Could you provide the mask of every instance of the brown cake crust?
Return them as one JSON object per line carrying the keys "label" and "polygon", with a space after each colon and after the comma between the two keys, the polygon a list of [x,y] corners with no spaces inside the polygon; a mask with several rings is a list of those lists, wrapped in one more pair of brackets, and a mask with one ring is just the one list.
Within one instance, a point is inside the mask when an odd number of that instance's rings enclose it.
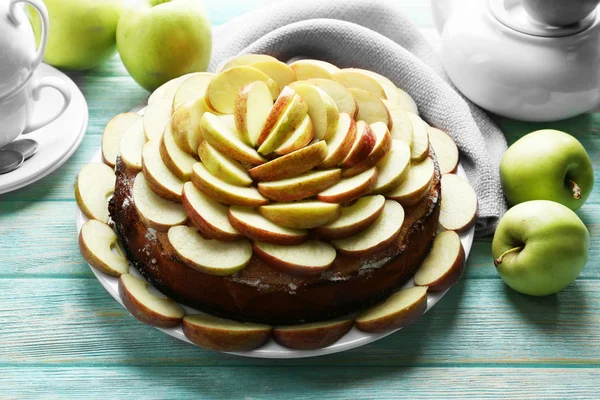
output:
{"label": "brown cake crust", "polygon": [[430,155],[434,160],[435,168],[434,181],[429,193],[423,201],[412,207],[405,207],[405,219],[400,233],[395,241],[385,249],[369,257],[359,258],[339,254],[329,270],[315,277],[305,277],[290,275],[272,268],[254,255],[245,269],[231,276],[212,276],[193,269],[182,262],[168,241],[166,232],[157,232],[146,227],[141,220],[134,205],[132,188],[136,172],[128,169],[122,161],[118,158],[116,172],[117,180],[115,193],[109,204],[110,215],[116,226],[119,238],[131,262],[143,276],[164,294],[181,303],[211,314],[242,321],[276,324],[293,324],[330,319],[358,311],[381,301],[413,276],[429,250],[437,228],[441,196],[439,167],[431,150]]}

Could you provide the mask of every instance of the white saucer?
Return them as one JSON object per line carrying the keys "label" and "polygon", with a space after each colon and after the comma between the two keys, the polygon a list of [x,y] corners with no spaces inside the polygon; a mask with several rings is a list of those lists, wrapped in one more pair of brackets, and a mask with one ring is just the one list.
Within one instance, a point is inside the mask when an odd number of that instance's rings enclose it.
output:
{"label": "white saucer", "polygon": [[[34,77],[38,79],[47,76],[58,77],[67,83],[71,89],[72,99],[70,104],[63,114],[51,123],[38,130],[26,135],[21,135],[16,139],[35,139],[39,144],[38,151],[34,156],[24,162],[20,168],[6,174],[0,175],[0,194],[12,191],[28,185],[46,176],[64,164],[76,150],[81,142],[86,131],[88,123],[88,108],[85,98],[74,82],[66,75],[60,71],[46,64],[41,64]],[[52,115],[61,107],[62,97],[56,90],[49,88],[42,89],[40,101],[35,103],[34,119],[42,118],[46,115]]]}

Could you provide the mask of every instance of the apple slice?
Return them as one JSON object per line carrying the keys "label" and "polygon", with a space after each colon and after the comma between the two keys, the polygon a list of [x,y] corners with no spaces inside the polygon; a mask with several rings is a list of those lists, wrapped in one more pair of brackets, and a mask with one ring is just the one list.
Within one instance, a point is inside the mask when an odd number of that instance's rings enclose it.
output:
{"label": "apple slice", "polygon": [[330,203],[344,203],[352,201],[369,193],[370,193],[377,181],[378,173],[377,168],[373,167],[373,168],[351,177],[341,179],[338,183],[319,193],[317,197],[319,200]]}
{"label": "apple slice", "polygon": [[116,163],[116,159],[119,152],[121,138],[125,131],[142,117],[136,113],[130,112],[119,114],[112,118],[105,126],[102,136],[102,154],[104,162],[111,167],[115,167]]}
{"label": "apple slice", "polygon": [[269,88],[273,99],[278,97],[280,89],[275,81],[259,70],[249,66],[236,66],[221,72],[212,79],[206,91],[206,98],[209,105],[215,110],[221,113],[233,113],[234,109],[235,99],[240,89],[251,82],[258,81],[264,82]]}
{"label": "apple slice", "polygon": [[459,235],[453,231],[445,231],[436,235],[429,254],[422,263],[414,277],[415,286],[427,286],[429,291],[436,292],[443,291],[449,288],[457,282],[461,276],[463,272],[465,264],[465,253]]}
{"label": "apple slice", "polygon": [[319,171],[311,171],[295,177],[277,181],[265,182],[258,183],[258,191],[264,196],[272,200],[279,201],[294,201],[303,199],[314,196],[339,182],[341,178],[341,169],[334,169]]}
{"label": "apple slice", "polygon": [[357,133],[357,126],[353,119],[347,113],[340,113],[336,130],[334,133],[326,142],[328,146],[328,152],[327,156],[319,166],[319,168],[332,168],[339,164],[349,153],[355,141]]}
{"label": "apple slice", "polygon": [[366,196],[359,199],[350,206],[341,208],[341,214],[338,219],[328,224],[312,229],[320,238],[328,240],[346,238],[364,230],[374,222],[381,214],[383,210],[385,202],[385,198],[379,194],[372,196]]}
{"label": "apple slice", "polygon": [[366,75],[377,81],[381,86],[385,94],[385,98],[390,101],[396,102],[399,96],[398,91],[394,83],[386,77],[375,72],[367,70],[355,68],[356,69],[350,69],[357,72],[361,72]]}
{"label": "apple slice", "polygon": [[239,91],[235,100],[234,107],[235,124],[239,136],[245,143],[252,147],[257,145],[259,136],[262,128],[273,107],[273,101],[271,93],[267,85],[261,81],[255,81],[245,86]]}
{"label": "apple slice", "polygon": [[224,241],[230,241],[239,239],[243,236],[229,223],[228,217],[229,207],[226,206],[210,198],[197,189],[191,182],[187,182],[184,186],[182,200],[182,204],[186,213],[194,225],[201,231],[211,238]]}
{"label": "apple slice", "polygon": [[180,179],[186,181],[190,179],[193,164],[196,162],[196,159],[189,154],[183,151],[175,142],[172,133],[170,123],[165,128],[159,147],[160,156],[164,163],[171,172]]}
{"label": "apple slice", "polygon": [[418,109],[416,104],[412,97],[406,93],[406,92],[399,88],[397,88],[397,92],[398,96],[396,99],[397,104],[404,110],[407,112],[410,112],[414,114],[419,115]]}
{"label": "apple slice", "polygon": [[296,61],[290,64],[290,68],[295,72],[296,78],[299,81],[314,78],[321,78],[333,80],[332,74],[340,70],[339,68],[332,64],[319,60],[305,59]]}
{"label": "apple slice", "polygon": [[418,163],[411,163],[406,177],[397,188],[385,194],[386,198],[392,199],[397,201],[405,207],[412,206],[418,203],[429,193],[434,177],[435,169],[434,164],[431,158],[426,158],[425,160]]}
{"label": "apple slice", "polygon": [[422,161],[428,156],[429,152],[429,138],[427,132],[427,125],[418,115],[408,112],[406,112],[411,121],[413,129],[413,141],[411,151],[411,156],[412,160],[417,161]]}
{"label": "apple slice", "polygon": [[385,193],[395,189],[406,179],[410,168],[411,155],[411,151],[409,147],[405,142],[398,140],[392,140],[392,148],[384,158],[376,164],[379,174],[376,182],[373,188],[373,193]]}
{"label": "apple slice", "polygon": [[229,210],[228,217],[229,221],[233,227],[243,235],[252,240],[259,241],[286,246],[296,245],[304,242],[307,238],[307,233],[305,230],[284,228],[277,225],[264,217],[255,209],[246,207],[232,206]]}
{"label": "apple slice", "polygon": [[147,142],[143,148],[142,154],[143,166],[142,170],[146,179],[148,186],[158,195],[168,200],[180,202],[184,182],[174,174],[170,170],[164,163],[161,157],[158,142]]}
{"label": "apple slice", "polygon": [[281,145],[275,149],[274,153],[278,155],[284,155],[300,149],[308,145],[312,140],[314,136],[314,128],[310,116],[306,115],[302,121]]}
{"label": "apple slice", "polygon": [[255,167],[249,170],[251,177],[256,181],[271,181],[285,179],[297,176],[311,169],[322,162],[325,158],[327,154],[327,144],[323,140],[285,155],[263,164]]}
{"label": "apple slice", "polygon": [[188,73],[190,74],[183,75],[166,82],[162,85],[156,89],[152,93],[149,97],[148,104],[152,103],[159,99],[164,98],[168,99],[172,104],[172,100],[180,84],[188,78],[194,75],[196,73]]}
{"label": "apple slice", "polygon": [[402,206],[394,200],[386,200],[383,211],[377,219],[368,227],[362,231],[346,238],[333,240],[331,243],[340,252],[347,255],[358,257],[367,256],[382,250],[392,243],[400,232],[404,219],[405,214]]}
{"label": "apple slice", "polygon": [[345,177],[351,177],[359,174],[373,167],[387,155],[392,146],[392,141],[391,136],[387,127],[383,122],[377,122],[371,125],[371,129],[375,137],[375,142],[373,148],[366,158],[361,161],[357,164],[343,171],[342,176]]}
{"label": "apple slice", "polygon": [[462,232],[471,228],[475,222],[477,217],[477,197],[475,192],[468,182],[463,178],[457,175],[451,174],[444,174],[441,179],[441,191],[442,199],[440,205],[440,211],[439,222],[442,227],[448,230],[452,230],[458,232]]}
{"label": "apple slice", "polygon": [[361,89],[353,88],[349,89],[358,105],[358,112],[356,118],[358,120],[363,120],[369,124],[377,122],[383,122],[389,127],[391,127],[391,122],[387,108],[381,99],[376,95]]}
{"label": "apple slice", "polygon": [[339,204],[326,203],[320,201],[312,200],[310,201],[303,201],[291,203],[283,203],[266,205],[259,208],[259,212],[266,218],[280,226],[297,229],[310,229],[327,224],[337,219],[341,213]]}
{"label": "apple slice", "polygon": [[148,227],[160,231],[166,231],[173,226],[184,224],[187,219],[187,215],[182,205],[165,199],[155,194],[148,185],[143,173],[139,172],[134,180],[133,195],[134,204],[142,222]]}
{"label": "apple slice", "polygon": [[142,153],[146,140],[144,133],[143,122],[141,118],[140,118],[130,127],[124,132],[121,138],[120,149],[119,153],[121,159],[129,169],[136,171],[142,170]]}
{"label": "apple slice", "polygon": [[217,74],[206,72],[199,72],[185,79],[179,86],[172,100],[172,114],[183,105],[191,101],[196,101],[202,97],[204,97],[208,86],[211,81]]}
{"label": "apple slice", "polygon": [[308,111],[306,102],[298,95],[294,94],[289,104],[279,118],[271,131],[270,131],[263,137],[264,130],[262,130],[258,141],[260,144],[258,151],[260,154],[267,155],[271,153],[277,148],[282,145],[295,129],[300,124],[307,114]]}
{"label": "apple slice", "polygon": [[358,110],[356,102],[350,92],[346,87],[335,81],[327,79],[317,78],[313,78],[302,82],[307,83],[317,87],[329,95],[334,101],[338,109],[339,113],[346,113],[353,118],[354,118]]}
{"label": "apple slice", "polygon": [[294,99],[297,99],[295,91],[291,87],[287,86],[282,89],[282,90],[269,112],[260,129],[256,142],[257,145],[261,145],[276,125],[288,108]]}
{"label": "apple slice", "polygon": [[144,132],[147,141],[159,141],[163,133],[164,129],[170,122],[172,114],[171,109],[172,104],[170,99],[166,98],[160,98],[146,106],[143,117]]}
{"label": "apple slice", "polygon": [[414,286],[410,288],[398,291],[387,298],[384,302],[361,313],[355,319],[355,324],[358,329],[365,332],[379,333],[405,327],[416,321],[427,309],[427,287]]}
{"label": "apple slice", "polygon": [[197,163],[193,165],[192,177],[192,181],[197,188],[207,196],[225,204],[247,206],[252,207],[267,204],[268,200],[261,195],[255,187],[240,187],[223,181],[211,174],[202,163]]}
{"label": "apple slice", "polygon": [[328,269],[336,258],[336,251],[332,246],[324,242],[314,240],[310,240],[294,246],[284,246],[260,242],[254,242],[253,247],[255,255],[274,268],[288,274],[304,276],[313,276],[321,273]]}
{"label": "apple slice", "polygon": [[278,61],[275,57],[263,54],[245,54],[241,55],[235,56],[228,60],[219,72],[229,69],[233,67],[240,66],[251,65],[252,63],[264,61]]}
{"label": "apple slice", "polygon": [[249,351],[257,348],[263,345],[269,340],[271,333],[271,327],[266,325],[242,322],[224,319],[209,315],[199,314],[185,316],[182,324],[183,332],[188,339],[193,343],[203,348],[216,351],[230,352],[237,351]]}
{"label": "apple slice", "polygon": [[181,149],[189,154],[196,155],[198,146],[202,140],[202,135],[199,127],[199,123],[204,113],[211,110],[206,102],[205,98],[201,98],[193,102],[188,102],[177,109],[173,114],[170,122],[171,130],[174,140]]}
{"label": "apple slice", "polygon": [[339,320],[319,322],[299,325],[281,326],[273,329],[273,339],[279,344],[285,347],[297,350],[312,350],[326,347],[336,342],[347,333],[348,333],[353,326],[354,322],[351,318],[343,320]]}
{"label": "apple slice", "polygon": [[356,165],[366,158],[373,149],[376,141],[375,135],[371,128],[371,126],[364,121],[357,121],[356,126],[357,132],[352,146],[344,159],[338,165],[344,168],[348,168]]}
{"label": "apple slice", "polygon": [[386,99],[387,98],[384,90],[380,83],[369,75],[364,73],[360,69],[346,68],[348,69],[343,69],[333,74],[333,78],[339,83],[349,89],[352,88],[361,89],[371,93],[382,99]]}
{"label": "apple slice", "polygon": [[84,166],[78,174],[75,189],[75,196],[77,204],[83,213],[90,219],[96,219],[102,222],[108,222],[109,218],[108,205],[108,200],[115,190],[116,177],[112,168],[102,163],[94,162]]}
{"label": "apple slice", "polygon": [[200,121],[200,128],[203,138],[212,146],[223,154],[236,160],[246,162],[254,165],[261,164],[267,160],[258,154],[254,148],[250,147],[239,138],[237,134],[230,129],[224,121],[214,114],[209,112],[205,112]]}
{"label": "apple slice", "polygon": [[308,113],[314,126],[315,131],[314,135],[316,139],[322,139],[327,140],[336,130],[339,114],[337,107],[333,99],[327,93],[315,86],[301,82],[296,82],[290,85],[305,102],[308,106]]}
{"label": "apple slice", "polygon": [[176,253],[187,265],[204,273],[211,275],[216,275],[220,276],[231,275],[243,269],[249,262],[252,256],[252,247],[249,241],[244,239],[233,241],[223,241],[208,239],[204,239],[196,229],[184,225],[171,227],[168,232],[168,239]]}
{"label": "apple slice", "polygon": [[169,328],[174,327],[180,324],[185,314],[183,308],[177,303],[171,299],[166,297],[159,297],[149,292],[147,282],[130,274],[124,274],[120,276],[118,287],[119,293],[124,305],[133,316],[142,322],[149,325],[162,328]]}
{"label": "apple slice", "polygon": [[441,174],[451,173],[455,173],[458,167],[459,159],[459,152],[455,142],[448,134],[436,128],[427,126],[427,131],[431,147],[432,146],[438,162]]}
{"label": "apple slice", "polygon": [[203,141],[198,148],[199,157],[206,168],[211,174],[223,181],[238,186],[248,186],[253,182],[246,169],[238,162],[225,156],[205,141]]}
{"label": "apple slice", "polygon": [[411,120],[405,111],[400,108],[397,104],[388,100],[382,100],[388,110],[392,123],[392,128],[390,131],[392,138],[404,141],[410,148],[412,147],[413,137],[413,129]]}
{"label": "apple slice", "polygon": [[264,60],[251,63],[250,66],[255,68],[261,71],[267,75],[275,81],[280,88],[282,88],[297,80],[296,79],[296,76],[294,71],[286,64],[278,60]]}
{"label": "apple slice", "polygon": [[82,227],[79,234],[79,246],[80,252],[86,262],[96,269],[108,275],[116,277],[128,272],[129,266],[127,259],[121,250],[118,244],[118,238],[113,229],[104,223],[94,219],[89,219]]}

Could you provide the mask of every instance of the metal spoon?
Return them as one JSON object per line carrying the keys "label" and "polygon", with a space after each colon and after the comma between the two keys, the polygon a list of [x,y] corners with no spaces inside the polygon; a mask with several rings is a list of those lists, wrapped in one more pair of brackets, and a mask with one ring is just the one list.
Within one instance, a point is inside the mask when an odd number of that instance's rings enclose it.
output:
{"label": "metal spoon", "polygon": [[24,160],[31,158],[37,151],[40,145],[35,140],[31,139],[21,139],[12,142],[2,148],[2,150],[14,150],[19,152],[24,155]]}
{"label": "metal spoon", "polygon": [[5,174],[19,168],[26,158],[18,151],[4,148],[0,150],[0,174]]}

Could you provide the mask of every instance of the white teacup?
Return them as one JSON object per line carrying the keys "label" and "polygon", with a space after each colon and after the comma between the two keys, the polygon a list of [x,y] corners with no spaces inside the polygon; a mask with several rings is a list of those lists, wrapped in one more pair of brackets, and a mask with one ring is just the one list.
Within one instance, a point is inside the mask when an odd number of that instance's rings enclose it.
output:
{"label": "white teacup", "polygon": [[[39,0],[0,0],[0,148],[11,142],[20,134],[29,133],[42,127],[51,122],[62,114],[69,104],[71,99],[70,89],[66,83],[57,78],[51,77],[46,77],[39,80],[35,79],[34,74],[42,59],[46,47],[49,21],[45,5]],[[34,120],[33,115],[34,104],[39,98],[41,89],[45,87],[51,87],[59,91],[64,99],[63,106],[56,114],[41,120]],[[22,7],[19,3],[27,3],[34,7],[40,15],[42,25],[40,45],[36,52],[34,33]]]}

